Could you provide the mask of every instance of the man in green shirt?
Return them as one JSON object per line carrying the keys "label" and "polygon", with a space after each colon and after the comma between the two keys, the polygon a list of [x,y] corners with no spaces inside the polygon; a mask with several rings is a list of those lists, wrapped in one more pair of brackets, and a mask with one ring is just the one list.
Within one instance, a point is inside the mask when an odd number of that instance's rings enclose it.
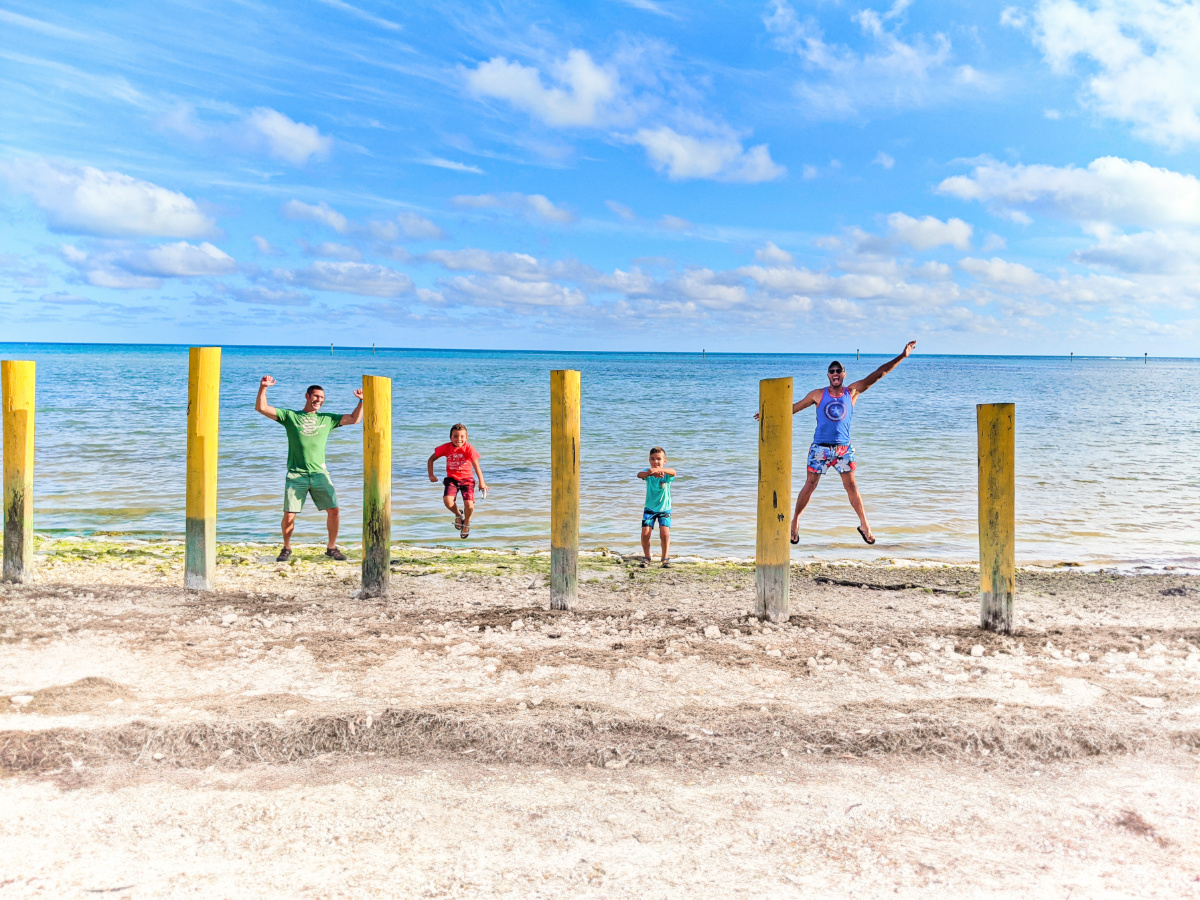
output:
{"label": "man in green shirt", "polygon": [[271,375],[261,378],[255,406],[257,411],[284,426],[288,439],[287,470],[282,524],[283,548],[276,560],[283,563],[291,557],[290,545],[296,514],[302,510],[306,496],[311,493],[316,506],[327,513],[328,541],[326,555],[336,560],[345,560],[345,555],[335,546],[339,523],[338,503],[325,461],[326,444],[333,427],[359,424],[363,410],[363,390],[354,390],[358,403],[352,413],[343,415],[321,412],[326,395],[320,385],[312,385],[307,389],[305,406],[299,411],[271,407],[267,402],[267,389],[277,382]]}

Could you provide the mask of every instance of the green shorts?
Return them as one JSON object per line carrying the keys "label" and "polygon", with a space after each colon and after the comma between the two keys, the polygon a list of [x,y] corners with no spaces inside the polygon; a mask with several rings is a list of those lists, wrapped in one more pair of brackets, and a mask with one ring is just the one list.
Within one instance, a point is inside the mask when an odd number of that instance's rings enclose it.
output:
{"label": "green shorts", "polygon": [[295,513],[302,511],[306,497],[310,492],[316,506],[320,511],[336,508],[338,504],[334,487],[328,475],[323,473],[304,473],[290,472],[286,475],[284,505],[284,512]]}

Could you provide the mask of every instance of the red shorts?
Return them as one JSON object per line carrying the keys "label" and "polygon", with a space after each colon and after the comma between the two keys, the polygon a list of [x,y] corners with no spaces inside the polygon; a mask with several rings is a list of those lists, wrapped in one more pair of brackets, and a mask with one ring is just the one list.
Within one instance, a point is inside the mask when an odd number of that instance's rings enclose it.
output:
{"label": "red shorts", "polygon": [[448,476],[443,479],[444,489],[444,497],[449,497],[454,498],[461,492],[464,500],[474,502],[475,483],[474,479],[457,480]]}

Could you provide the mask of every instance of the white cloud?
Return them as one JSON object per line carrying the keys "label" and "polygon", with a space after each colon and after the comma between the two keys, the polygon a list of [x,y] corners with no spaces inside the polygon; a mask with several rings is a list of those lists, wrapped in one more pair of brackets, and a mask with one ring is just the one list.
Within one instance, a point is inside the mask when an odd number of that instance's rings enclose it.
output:
{"label": "white cloud", "polygon": [[203,213],[192,199],[181,193],[117,172],[106,172],[90,167],[77,167],[42,159],[24,159],[0,163],[0,172],[16,192],[27,195],[46,215],[50,228],[55,231],[110,237],[170,237],[191,238],[208,236],[215,231],[215,221]]}
{"label": "white cloud", "polygon": [[[1042,0],[1033,16],[1033,37],[1050,66],[1059,73],[1069,71],[1076,60],[1083,60],[1086,104],[1105,116],[1129,123],[1140,138],[1171,146],[1200,143],[1200,9],[1188,0],[1098,0],[1086,6],[1071,0]],[[1016,19],[1011,23],[1021,27],[1027,23]]]}
{"label": "white cloud", "polygon": [[288,201],[281,206],[281,213],[285,218],[295,221],[311,221],[328,227],[339,233],[346,233],[349,229],[349,220],[343,215],[332,208],[324,201],[314,204],[309,204],[299,200],[293,199]]}
{"label": "white cloud", "polygon": [[884,23],[899,17],[864,9],[852,15],[870,49],[860,53],[847,46],[827,43],[815,18],[800,19],[787,0],[772,0],[762,20],[778,49],[796,56],[808,74],[795,87],[804,112],[814,118],[853,118],[872,108],[901,109],[920,107],[969,92],[975,93],[990,86],[991,78],[969,67],[952,65],[950,40],[940,32],[928,41],[922,35],[907,41],[900,36],[898,27],[890,30]]}
{"label": "white cloud", "polygon": [[258,253],[267,256],[277,256],[283,253],[271,244],[269,240],[260,235],[253,235],[252,240]]}
{"label": "white cloud", "polygon": [[133,251],[118,258],[116,263],[128,271],[141,274],[162,277],[191,277],[223,275],[233,273],[238,268],[235,260],[212,244],[207,242],[196,245],[181,241],[176,243],[160,245],[142,250]]}
{"label": "white cloud", "polygon": [[478,276],[459,276],[441,283],[444,293],[456,300],[474,305],[494,307],[577,307],[586,304],[586,296],[578,289],[548,281],[529,281],[505,275],[482,275]]}
{"label": "white cloud", "polygon": [[628,206],[613,200],[606,200],[605,204],[607,208],[625,222],[632,222],[636,221],[637,217],[634,211]]}
{"label": "white cloud", "polygon": [[545,280],[548,273],[535,257],[520,253],[498,252],[468,248],[457,250],[434,250],[423,254],[423,258],[452,271],[470,271],[487,274],[502,274],[518,280]]}
{"label": "white cloud", "polygon": [[620,90],[618,75],[612,67],[597,65],[586,51],[574,48],[565,58],[549,67],[554,85],[546,87],[539,70],[499,56],[480,64],[476,69],[462,69],[469,90],[476,96],[504,100],[552,126],[590,126],[600,123],[605,106],[616,98]]}
{"label": "white cloud", "polygon": [[873,163],[879,165],[885,169],[891,170],[895,164],[895,159],[890,155],[883,151],[879,151],[873,161]]}
{"label": "white cloud", "polygon": [[1047,213],[1082,223],[1106,223],[1155,227],[1178,225],[1200,226],[1200,180],[1194,176],[1115,157],[1102,157],[1092,162],[1086,169],[1040,165],[1015,165],[989,160],[977,165],[970,175],[947,178],[938,187],[937,192],[964,199],[998,204],[1002,212],[1026,216],[1026,211]]}
{"label": "white cloud", "polygon": [[346,12],[355,17],[372,24],[390,31],[398,31],[403,28],[400,24],[377,16],[367,11],[340,0],[318,0],[321,4]]}
{"label": "white cloud", "polygon": [[402,236],[411,240],[440,240],[446,237],[445,232],[431,220],[411,212],[399,213],[392,221],[370,221],[353,229],[376,240],[387,241],[395,241]]}
{"label": "white cloud", "polygon": [[539,194],[529,195],[517,193],[505,193],[503,194],[463,195],[453,197],[451,202],[458,207],[466,209],[501,209],[516,212],[532,219],[560,225],[569,225],[576,221],[575,213],[556,205],[545,196]]}
{"label": "white cloud", "polygon": [[225,293],[246,304],[255,305],[294,307],[311,305],[311,298],[301,292],[275,289],[259,286],[245,288],[224,288]]}
{"label": "white cloud", "polygon": [[349,261],[360,261],[362,257],[362,252],[354,246],[329,241],[312,244],[302,239],[298,242],[304,256]]}
{"label": "white cloud", "polygon": [[965,271],[981,279],[992,283],[1021,288],[1032,288],[1042,283],[1042,276],[1027,266],[1017,263],[1009,262],[997,257],[987,260],[967,257],[961,260],[958,265]]}
{"label": "white cloud", "polygon": [[1183,232],[1167,232],[1147,231],[1131,235],[1117,234],[1108,236],[1092,247],[1071,253],[1072,260],[1091,266],[1107,267],[1124,273],[1170,275],[1189,273],[1193,279],[1200,268],[1200,235]]}
{"label": "white cloud", "polygon": [[765,246],[755,251],[755,259],[760,262],[770,265],[782,266],[791,264],[793,260],[793,255],[780,248],[772,242],[767,242]]}
{"label": "white cloud", "polygon": [[671,180],[706,179],[735,182],[756,183],[773,180],[786,174],[786,168],[775,163],[770,157],[768,146],[764,143],[745,150],[740,141],[731,136],[697,137],[682,134],[665,125],[650,129],[639,129],[633,136],[633,140],[644,147],[652,165],[658,171],[665,172]]}
{"label": "white cloud", "polygon": [[817,167],[809,164],[803,165],[802,176],[805,180],[811,180],[817,178],[819,174]]}
{"label": "white cloud", "polygon": [[463,163],[438,157],[431,157],[417,161],[424,165],[455,171],[474,174],[485,174],[484,170],[476,166]]}
{"label": "white cloud", "polygon": [[274,109],[260,107],[253,110],[244,120],[245,129],[264,143],[270,155],[299,167],[306,165],[312,158],[323,158],[329,155],[333,146],[333,138],[322,134],[317,127],[297,122]]}
{"label": "white cloud", "polygon": [[302,269],[294,270],[273,269],[272,275],[279,281],[317,290],[389,298],[412,292],[414,282],[405,274],[385,266],[352,262],[339,262],[317,261]]}
{"label": "white cloud", "polygon": [[919,251],[928,250],[945,244],[961,250],[969,249],[973,227],[957,217],[943,222],[932,216],[925,216],[918,219],[899,212],[888,215],[887,220],[893,240],[909,245]]}
{"label": "white cloud", "polygon": [[683,218],[665,213],[658,221],[658,225],[667,230],[679,232],[691,231],[694,227],[693,223]]}

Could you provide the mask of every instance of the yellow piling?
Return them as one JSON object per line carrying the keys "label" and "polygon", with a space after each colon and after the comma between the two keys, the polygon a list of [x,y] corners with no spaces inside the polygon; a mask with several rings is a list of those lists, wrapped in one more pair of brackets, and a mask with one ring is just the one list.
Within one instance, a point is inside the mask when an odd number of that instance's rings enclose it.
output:
{"label": "yellow piling", "polygon": [[580,461],[579,457],[580,417],[580,372],[575,370],[553,370],[551,374],[552,505],[551,526],[551,609],[568,610],[573,607],[577,596],[577,573],[579,538]]}
{"label": "yellow piling", "polygon": [[25,582],[32,575],[33,533],[33,506],[36,366],[34,361],[3,360],[0,364],[0,393],[2,397],[3,432],[3,502],[4,524],[3,547],[3,581]]}
{"label": "yellow piling", "polygon": [[214,589],[216,561],[216,527],[218,436],[221,347],[194,347],[189,349],[188,411],[187,416],[185,587],[190,590],[209,591]]}
{"label": "yellow piling", "polygon": [[756,562],[756,616],[776,622],[786,622],[789,616],[790,516],[791,511],[792,429],[793,380],[789,378],[760,380],[759,460]]}
{"label": "yellow piling", "polygon": [[1015,408],[1013,403],[977,404],[979,527],[981,586],[981,628],[997,632],[1012,633],[1015,574]]}
{"label": "yellow piling", "polygon": [[386,597],[390,596],[390,567],[392,456],[392,385],[390,377],[364,375],[362,382],[364,398],[363,432],[364,459],[362,597]]}

